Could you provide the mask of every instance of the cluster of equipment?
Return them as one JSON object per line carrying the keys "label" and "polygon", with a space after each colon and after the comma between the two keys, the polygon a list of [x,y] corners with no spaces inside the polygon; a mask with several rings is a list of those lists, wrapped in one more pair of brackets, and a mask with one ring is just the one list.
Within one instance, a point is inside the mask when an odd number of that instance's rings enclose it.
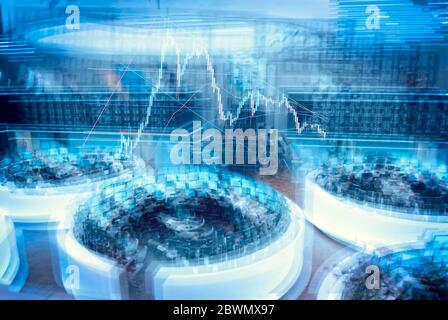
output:
{"label": "cluster of equipment", "polygon": [[[300,277],[303,263],[305,217],[318,228],[333,237],[355,246],[372,249],[387,246],[388,251],[363,252],[342,261],[326,277],[319,292],[319,298],[358,299],[442,299],[446,297],[446,237],[437,236],[420,244],[429,229],[439,234],[447,231],[447,172],[444,166],[426,166],[411,160],[371,157],[331,160],[306,176],[305,216],[295,203],[267,185],[239,174],[210,166],[179,166],[150,171],[138,157],[96,149],[85,151],[54,148],[44,152],[24,153],[2,160],[1,194],[7,204],[5,213],[0,215],[1,239],[0,288],[6,289],[12,285],[21,265],[20,251],[23,246],[22,231],[41,225],[53,226],[57,233],[55,273],[61,285],[76,298],[123,299],[253,299],[282,298]],[[365,286],[365,268],[371,265],[377,266],[383,274],[380,290],[367,290]],[[80,276],[73,282],[73,270]]]}
{"label": "cluster of equipment", "polygon": [[[448,275],[447,271],[448,255],[448,239],[446,234],[441,235],[433,234],[428,239],[412,245],[398,246],[386,249],[380,248],[369,254],[359,253],[342,260],[326,277],[320,289],[318,298],[325,299],[372,300],[448,300]],[[366,275],[366,269],[375,273]]]}
{"label": "cluster of equipment", "polygon": [[448,231],[447,203],[448,197],[446,166],[431,166],[404,159],[396,159],[366,156],[350,160],[342,159],[331,161],[308,174],[306,181],[306,216],[317,227],[333,237],[355,246],[373,248],[379,245],[389,245],[414,242],[419,241],[422,235],[428,230]]}
{"label": "cluster of equipment", "polygon": [[66,224],[66,231],[59,238],[62,255],[66,256],[69,264],[82,266],[82,275],[92,272],[91,262],[87,255],[75,254],[80,250],[87,251],[97,259],[117,269],[117,277],[106,272],[102,278],[111,287],[117,288],[118,292],[102,291],[97,284],[94,288],[84,281],[78,290],[72,290],[74,295],[82,298],[91,294],[99,298],[109,297],[113,294],[118,297],[169,299],[214,298],[230,298],[252,299],[279,298],[287,292],[297,279],[302,266],[303,252],[304,219],[299,208],[288,199],[268,186],[237,174],[201,166],[162,169],[155,175],[143,175],[131,177],[105,187],[102,192],[88,199]]}

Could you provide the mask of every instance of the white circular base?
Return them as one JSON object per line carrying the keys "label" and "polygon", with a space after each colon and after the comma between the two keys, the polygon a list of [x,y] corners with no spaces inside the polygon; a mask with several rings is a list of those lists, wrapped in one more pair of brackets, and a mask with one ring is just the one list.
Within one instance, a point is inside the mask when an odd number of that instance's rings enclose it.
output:
{"label": "white circular base", "polygon": [[306,179],[305,210],[306,218],[318,228],[330,236],[352,245],[365,248],[374,248],[379,246],[400,244],[407,243],[413,243],[421,240],[425,233],[430,230],[444,232],[448,231],[448,217],[426,216],[409,214],[383,210],[371,207],[367,205],[361,205],[347,199],[343,199],[335,196],[326,191],[316,184],[314,178],[316,172],[311,172]]}
{"label": "white circular base", "polygon": [[[305,224],[304,217],[300,209],[288,199],[288,204],[290,208],[291,222],[288,228],[282,236],[267,247],[249,255],[234,259],[206,265],[183,267],[179,267],[156,265],[150,265],[145,272],[145,286],[147,298],[166,299],[278,299],[286,293],[293,285],[299,276],[303,263],[304,236]],[[58,244],[60,254],[61,276],[65,289],[79,299],[127,299],[129,294],[126,271],[111,260],[100,256],[85,248],[75,239],[71,230],[71,219],[65,224],[69,228],[59,231]]]}

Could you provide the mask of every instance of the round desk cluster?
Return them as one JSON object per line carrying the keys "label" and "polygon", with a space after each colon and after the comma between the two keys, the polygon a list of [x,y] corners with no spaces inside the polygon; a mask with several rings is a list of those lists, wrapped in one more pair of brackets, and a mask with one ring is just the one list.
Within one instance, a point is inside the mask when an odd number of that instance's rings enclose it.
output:
{"label": "round desk cluster", "polygon": [[443,216],[448,214],[448,176],[446,172],[446,167],[425,167],[409,161],[400,161],[388,158],[368,158],[361,162],[339,163],[333,166],[325,165],[319,168],[315,176],[316,183],[328,192],[336,196],[350,199],[358,203],[367,205],[384,210],[423,215]]}
{"label": "round desk cluster", "polygon": [[[364,157],[356,159],[339,159],[325,164],[307,176],[306,216],[315,226],[331,236],[356,248],[366,249],[335,264],[324,278],[318,294],[319,299],[373,299],[377,300],[394,299],[448,299],[448,282],[447,271],[448,253],[448,178],[446,166],[425,165],[413,160],[378,157]],[[378,282],[379,286],[370,286],[371,282]]]}
{"label": "round desk cluster", "polygon": [[253,181],[235,174],[200,169],[196,171],[165,173],[154,176],[135,177],[106,187],[101,194],[94,196],[75,214],[74,233],[76,237],[83,245],[96,252],[112,258],[123,264],[142,256],[140,251],[151,251],[151,259],[177,264],[194,265],[220,261],[244,254],[248,254],[267,246],[287,230],[290,220],[289,209],[284,198],[265,185],[259,185]]}
{"label": "round desk cluster", "polygon": [[99,149],[87,150],[80,150],[77,152],[70,151],[66,148],[52,148],[44,151],[26,152],[16,154],[2,159],[0,166],[0,185],[7,188],[12,191],[25,190],[32,190],[76,185],[94,182],[118,176],[125,171],[133,170],[138,160],[134,157],[128,155]]}
{"label": "round desk cluster", "polygon": [[91,197],[81,205],[67,225],[68,232],[60,239],[60,246],[71,263],[80,266],[83,274],[93,274],[92,259],[100,259],[98,263],[109,266],[101,281],[105,290],[89,288],[86,282],[83,289],[71,291],[80,298],[95,294],[100,298],[111,297],[106,288],[115,287],[114,298],[136,297],[134,292],[140,292],[139,298],[171,299],[248,298],[279,298],[291,287],[301,270],[303,245],[304,221],[299,208],[288,199],[268,186],[237,174],[206,167],[191,166],[159,170],[157,174],[136,175],[105,186],[101,192]]}
{"label": "round desk cluster", "polygon": [[367,300],[444,300],[448,299],[448,235],[434,235],[418,244],[396,246],[388,248],[381,248],[369,253],[359,253],[349,257],[336,265],[325,279],[319,293],[319,298],[324,299]]}

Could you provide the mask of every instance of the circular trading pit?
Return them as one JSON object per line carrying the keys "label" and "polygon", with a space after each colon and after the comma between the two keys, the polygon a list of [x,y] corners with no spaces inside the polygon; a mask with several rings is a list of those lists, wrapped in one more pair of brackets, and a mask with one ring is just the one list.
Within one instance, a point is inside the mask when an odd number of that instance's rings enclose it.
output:
{"label": "circular trading pit", "polygon": [[[378,250],[371,255],[362,253],[347,258],[334,267],[324,280],[319,290],[318,299],[371,300],[448,300],[448,236],[439,234],[423,245],[419,245],[412,248],[406,247],[394,250],[388,249]],[[378,272],[379,278],[374,279],[374,272]]]}
{"label": "circular trading pit", "polygon": [[[125,271],[129,289],[125,288],[117,296],[121,297],[167,299],[210,299],[245,298],[249,299],[280,298],[292,285],[298,277],[302,264],[304,221],[299,208],[284,196],[267,186],[237,174],[198,167],[194,168],[170,169],[155,176],[147,175],[128,179],[106,187],[101,194],[92,197],[74,214],[72,230],[62,244],[74,248],[73,241],[78,244],[78,250],[84,253],[71,258],[79,265],[87,264],[89,255],[93,255]],[[81,284],[78,296],[89,296],[85,292],[94,292],[87,288],[91,283]],[[67,247],[67,255],[72,254]],[[117,280],[122,281],[122,273]]]}
{"label": "circular trading pit", "polygon": [[0,170],[0,203],[5,204],[8,215],[12,217],[14,221],[28,223],[57,221],[68,205],[81,195],[85,195],[94,190],[101,182],[116,178],[123,174],[132,172],[136,167],[143,167],[144,163],[139,159],[122,154],[99,149],[79,150],[69,150],[65,148],[51,148],[46,150],[31,152],[18,153],[2,160]]}
{"label": "circular trading pit", "polygon": [[307,178],[306,214],[308,219],[320,229],[341,240],[359,246],[372,246],[382,244],[391,244],[417,241],[419,236],[429,229],[448,230],[448,180],[446,166],[432,167],[426,167],[414,161],[392,159],[388,158],[373,157],[355,161],[339,161],[335,164],[327,164],[309,174]]}

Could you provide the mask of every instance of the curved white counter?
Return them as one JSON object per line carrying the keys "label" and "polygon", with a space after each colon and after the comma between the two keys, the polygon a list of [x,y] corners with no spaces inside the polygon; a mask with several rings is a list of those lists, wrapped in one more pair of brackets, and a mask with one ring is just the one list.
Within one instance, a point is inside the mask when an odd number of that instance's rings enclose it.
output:
{"label": "curved white counter", "polygon": [[378,246],[408,243],[412,243],[420,240],[426,231],[448,231],[448,217],[442,216],[428,216],[409,213],[403,213],[392,211],[388,211],[381,209],[372,207],[367,204],[363,205],[356,203],[352,200],[334,196],[319,186],[314,180],[316,172],[312,172],[306,177],[305,206],[305,215],[308,220],[318,228],[330,236],[352,245],[359,247],[374,248]]}
{"label": "curved white counter", "polygon": [[[145,273],[145,293],[148,298],[152,297],[159,299],[278,299],[286,293],[293,285],[299,276],[302,268],[303,262],[305,220],[303,214],[296,204],[288,200],[291,222],[286,230],[281,236],[266,247],[253,253],[236,258],[205,265],[193,266],[164,266],[160,264],[153,264],[148,266]],[[61,275],[65,289],[79,299],[126,299],[129,295],[127,272],[113,261],[103,257],[85,248],[75,239],[71,230],[72,219],[67,219],[65,227],[58,231],[58,245],[60,253]]]}
{"label": "curved white counter", "polygon": [[9,218],[5,214],[4,212],[0,211],[0,291],[3,289],[7,289],[13,282],[18,272],[20,264],[19,253],[17,248],[15,234],[13,225]]}
{"label": "curved white counter", "polygon": [[[364,252],[356,252],[358,253],[351,254],[341,258],[339,262],[335,262],[328,273],[324,277],[319,287],[317,294],[317,300],[342,300],[345,285],[350,279],[350,273],[346,271],[357,264],[360,256]],[[421,249],[425,247],[425,243],[424,239],[433,233],[429,232],[420,240],[411,244],[405,244],[395,245],[388,247],[377,247],[373,252],[378,256],[386,256],[392,253],[395,253],[411,249]]]}
{"label": "curved white counter", "polygon": [[120,176],[101,181],[97,181],[93,182],[89,180],[82,184],[66,186],[35,189],[10,189],[4,186],[0,186],[0,206],[6,210],[8,216],[16,223],[25,225],[48,223],[57,223],[61,221],[64,215],[71,213],[75,207],[101,188],[105,184],[110,184],[124,176]]}

